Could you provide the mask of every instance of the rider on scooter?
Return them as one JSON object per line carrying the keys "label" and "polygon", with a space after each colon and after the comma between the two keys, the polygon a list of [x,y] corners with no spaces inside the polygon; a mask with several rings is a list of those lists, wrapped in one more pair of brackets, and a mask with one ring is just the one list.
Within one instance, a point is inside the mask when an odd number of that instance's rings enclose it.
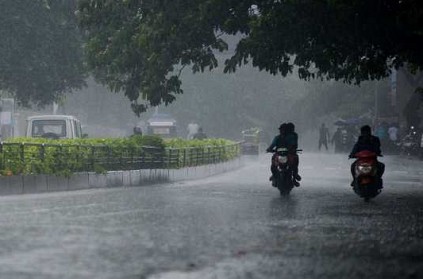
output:
{"label": "rider on scooter", "polygon": [[[296,152],[298,145],[298,136],[295,132],[295,127],[293,123],[284,123],[279,126],[279,135],[275,136],[270,146],[265,150],[268,152],[273,152],[274,149],[283,148],[287,148],[289,154],[293,156],[294,160],[291,166],[293,171],[293,183],[296,187],[300,186],[300,183],[301,177],[298,173],[298,167],[299,161],[298,156]],[[272,175],[269,180],[273,181],[273,177],[277,170],[277,167],[273,163],[274,159],[272,155],[271,169]]]}
{"label": "rider on scooter", "polygon": [[[380,141],[378,137],[371,134],[371,127],[368,125],[363,125],[360,130],[361,134],[358,139],[353,148],[349,156],[350,158],[354,158],[355,154],[361,151],[366,150],[374,152],[378,156],[382,156],[380,145],[381,147]],[[377,174],[382,182],[382,176],[385,169],[385,165],[381,162],[377,161],[378,166],[377,167]],[[355,175],[355,171],[356,161],[351,164],[351,172],[353,179],[350,186],[354,186]]]}

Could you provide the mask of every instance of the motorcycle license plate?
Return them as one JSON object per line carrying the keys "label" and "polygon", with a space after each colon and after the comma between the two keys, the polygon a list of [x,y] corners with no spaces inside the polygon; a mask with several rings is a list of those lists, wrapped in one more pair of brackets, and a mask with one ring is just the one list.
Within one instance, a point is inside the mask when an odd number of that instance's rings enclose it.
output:
{"label": "motorcycle license plate", "polygon": [[279,163],[285,164],[288,160],[287,156],[278,156],[278,159]]}

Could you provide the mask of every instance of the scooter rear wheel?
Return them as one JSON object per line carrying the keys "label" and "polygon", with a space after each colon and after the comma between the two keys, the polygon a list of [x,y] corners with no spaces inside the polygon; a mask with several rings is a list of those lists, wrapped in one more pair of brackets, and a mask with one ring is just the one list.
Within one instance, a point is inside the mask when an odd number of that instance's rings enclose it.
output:
{"label": "scooter rear wheel", "polygon": [[[276,184],[277,188],[279,189],[281,197],[282,196],[288,196],[293,187],[293,185],[291,184],[290,186],[290,181],[289,181],[285,175],[280,174],[278,177]],[[291,182],[292,183],[292,180]]]}

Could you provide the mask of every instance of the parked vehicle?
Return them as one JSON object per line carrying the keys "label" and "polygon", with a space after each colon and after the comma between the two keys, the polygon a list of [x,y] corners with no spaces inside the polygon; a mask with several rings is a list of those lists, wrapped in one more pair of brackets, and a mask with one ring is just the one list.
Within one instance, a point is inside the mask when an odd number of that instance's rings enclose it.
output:
{"label": "parked vehicle", "polygon": [[171,116],[167,114],[161,113],[155,113],[152,117],[147,120],[147,134],[150,135],[157,135],[166,138],[172,138],[177,136],[176,120]]}
{"label": "parked vehicle", "polygon": [[355,173],[355,178],[353,184],[353,189],[356,194],[364,199],[366,202],[375,197],[381,192],[382,186],[382,179],[378,175],[378,164],[377,157],[376,153],[367,150],[363,150],[355,154],[356,161],[354,173]]}
{"label": "parked vehicle", "polygon": [[81,124],[79,120],[73,116],[69,115],[39,115],[37,116],[32,116],[27,118],[26,137],[39,137],[53,139],[67,139],[82,138],[88,136],[82,133]]}
{"label": "parked vehicle", "polygon": [[[293,164],[294,156],[288,153],[288,148],[278,148],[272,162],[274,164],[277,166],[277,170],[276,174],[273,174],[273,182],[275,187],[279,190],[281,195],[284,196],[289,195],[291,191],[294,186],[293,179],[293,171],[291,167]],[[303,151],[298,149],[297,152]]]}

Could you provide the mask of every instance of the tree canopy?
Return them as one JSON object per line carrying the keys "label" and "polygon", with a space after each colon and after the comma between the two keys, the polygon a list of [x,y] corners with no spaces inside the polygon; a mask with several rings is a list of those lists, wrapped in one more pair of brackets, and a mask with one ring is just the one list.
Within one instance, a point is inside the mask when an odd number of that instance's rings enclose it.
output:
{"label": "tree canopy", "polygon": [[9,0],[0,2],[0,89],[9,93],[15,97],[20,104],[25,106],[34,104],[42,106],[58,100],[62,94],[80,86],[84,83],[84,76],[82,42],[74,12],[76,8],[76,1],[64,0]]}
{"label": "tree canopy", "polygon": [[385,0],[379,1],[357,0],[194,0],[125,0],[119,1],[97,0],[79,0],[78,11],[80,25],[86,32],[88,39],[86,46],[89,67],[93,70],[97,79],[106,84],[114,91],[123,91],[131,101],[133,110],[137,113],[143,112],[150,105],[167,104],[173,101],[176,95],[182,93],[180,71],[187,66],[195,72],[216,68],[218,64],[215,53],[228,50],[228,44],[223,34],[235,35],[240,38],[230,56],[224,63],[224,72],[230,72],[247,63],[273,74],[285,75],[297,71],[301,79],[317,78],[341,80],[348,83],[359,83],[365,80],[379,79],[388,75],[391,69],[402,66],[406,63],[416,70],[423,66],[423,55],[421,48],[423,41],[423,2],[418,0]]}

